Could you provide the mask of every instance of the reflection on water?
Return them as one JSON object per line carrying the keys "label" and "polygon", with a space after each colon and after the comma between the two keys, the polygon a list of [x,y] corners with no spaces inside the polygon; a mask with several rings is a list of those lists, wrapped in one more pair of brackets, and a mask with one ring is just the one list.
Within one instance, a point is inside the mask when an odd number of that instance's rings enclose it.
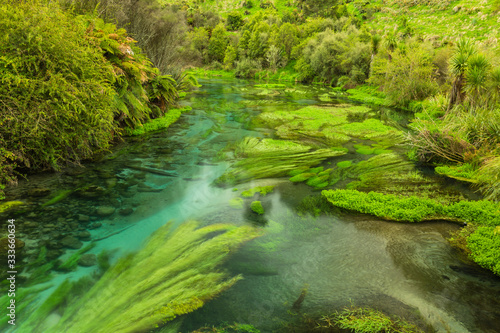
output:
{"label": "reflection on water", "polygon": [[[89,253],[98,254],[105,250],[112,250],[114,262],[126,252],[138,250],[146,237],[170,220],[178,224],[189,219],[196,219],[205,225],[216,223],[262,226],[265,235],[248,243],[226,263],[226,269],[235,274],[243,274],[244,278],[218,298],[185,317],[180,330],[185,333],[205,325],[219,325],[223,322],[252,324],[263,332],[270,332],[279,328],[283,322],[295,320],[291,308],[305,286],[309,290],[299,310],[304,313],[329,313],[351,304],[359,306],[368,305],[386,312],[414,320],[423,327],[431,324],[438,332],[499,332],[500,312],[500,280],[489,273],[463,263],[446,241],[450,231],[457,230],[457,226],[443,223],[411,224],[386,223],[366,217],[338,216],[325,216],[315,219],[296,216],[293,207],[304,197],[314,192],[304,184],[296,185],[282,179],[259,180],[238,186],[238,191],[213,187],[212,182],[225,171],[230,164],[217,159],[226,145],[236,142],[246,136],[263,137],[273,132],[265,129],[252,129],[251,119],[264,110],[293,110],[309,104],[320,103],[314,98],[323,93],[320,88],[299,87],[281,94],[262,95],[245,81],[212,80],[203,82],[204,86],[184,103],[192,105],[193,111],[183,116],[181,121],[166,132],[158,133],[126,144],[108,160],[87,165],[85,169],[75,168],[56,175],[37,176],[9,193],[11,199],[24,199],[28,210],[17,217],[20,226],[21,234],[26,240],[26,254],[33,259],[44,245],[48,250],[47,259],[66,258],[75,252],[60,244],[61,239],[70,235],[81,243],[97,240],[96,245]],[[260,199],[266,211],[265,217],[258,219],[248,209],[233,209],[228,202],[243,190],[263,185],[276,185],[274,192]],[[54,272],[53,286],[59,284],[68,277],[74,279],[92,272],[94,267],[79,267],[76,271],[68,273]],[[53,205],[41,206],[60,190],[72,190],[68,197]],[[52,194],[45,196],[31,195],[34,189],[45,189]],[[91,236],[79,237],[79,233],[88,232]],[[41,294],[45,298],[53,288]]]}

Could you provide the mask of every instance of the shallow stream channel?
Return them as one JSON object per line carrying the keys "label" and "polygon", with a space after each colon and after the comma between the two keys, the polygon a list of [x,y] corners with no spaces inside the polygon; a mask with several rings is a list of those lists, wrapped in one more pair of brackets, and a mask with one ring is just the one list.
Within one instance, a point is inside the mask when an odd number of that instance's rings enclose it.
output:
{"label": "shallow stream channel", "polygon": [[[99,161],[69,168],[57,173],[33,175],[7,191],[7,200],[20,203],[0,214],[2,220],[15,219],[19,261],[24,259],[17,269],[17,326],[2,322],[4,332],[191,332],[204,327],[222,327],[236,323],[252,325],[261,332],[316,332],[298,323],[304,318],[328,315],[347,307],[369,307],[411,322],[426,332],[500,332],[500,278],[470,262],[446,240],[462,225],[440,221],[420,223],[400,223],[383,221],[374,217],[325,208],[328,204],[321,200],[321,190],[351,187],[363,190],[382,190],[387,193],[432,194],[450,198],[474,198],[474,194],[457,182],[448,182],[408,160],[405,154],[404,138],[408,119],[402,111],[356,104],[321,87],[293,85],[266,85],[235,79],[200,79],[202,86],[180,103],[192,108],[167,130],[129,139]],[[220,248],[220,243],[210,243],[213,249],[194,257],[205,243],[219,239],[226,229],[213,231],[189,244],[179,244],[180,231],[155,247],[151,245],[140,261],[129,253],[140,252],[149,236],[170,221],[171,232],[194,220],[198,229],[221,224],[252,229],[254,234],[236,245],[228,244],[219,258],[209,257]],[[81,282],[79,290],[68,292],[54,306],[46,305],[56,290],[83,277],[97,280],[106,269],[115,271],[114,276],[104,273],[105,282]],[[222,287],[211,285],[212,272],[242,277]],[[161,323],[132,326],[145,318],[152,318],[162,311],[170,312]],[[162,307],[156,299],[161,293],[173,295],[169,307],[147,312],[154,306]],[[187,259],[164,274],[162,267],[174,266],[170,262],[152,261],[164,251],[163,260]],[[191,284],[161,284],[185,275],[184,282],[202,276]],[[139,274],[149,269],[146,277]]]}

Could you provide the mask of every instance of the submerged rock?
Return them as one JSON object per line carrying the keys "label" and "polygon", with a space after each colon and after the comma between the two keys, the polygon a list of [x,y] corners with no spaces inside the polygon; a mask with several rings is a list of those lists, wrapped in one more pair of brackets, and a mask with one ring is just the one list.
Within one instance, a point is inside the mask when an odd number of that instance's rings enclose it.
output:
{"label": "submerged rock", "polygon": [[27,191],[27,195],[33,197],[41,197],[49,195],[51,192],[51,190],[47,188],[33,188]]}
{"label": "submerged rock", "polygon": [[89,232],[85,230],[83,231],[81,231],[77,232],[75,236],[79,239],[85,240],[89,240],[91,237],[91,236],[90,232]]}
{"label": "submerged rock", "polygon": [[83,254],[80,258],[78,262],[78,265],[86,267],[94,266],[97,262],[97,258],[95,254]]}
{"label": "submerged rock", "polygon": [[101,206],[96,210],[96,214],[99,216],[103,217],[113,215],[116,209],[114,207],[110,206]]}
{"label": "submerged rock", "polygon": [[76,238],[72,236],[66,236],[61,240],[61,244],[65,247],[73,249],[78,249],[82,247],[83,245],[83,243],[79,240]]}

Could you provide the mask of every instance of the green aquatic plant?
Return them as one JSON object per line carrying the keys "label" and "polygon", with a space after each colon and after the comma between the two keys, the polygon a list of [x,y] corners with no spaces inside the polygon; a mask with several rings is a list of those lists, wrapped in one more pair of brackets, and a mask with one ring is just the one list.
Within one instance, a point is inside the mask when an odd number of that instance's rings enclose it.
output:
{"label": "green aquatic plant", "polygon": [[295,153],[306,152],[312,149],[310,148],[312,147],[285,140],[264,139],[260,139],[253,137],[246,137],[236,145],[235,151],[235,155],[239,157],[251,157],[260,156],[268,154],[273,154],[279,152],[286,152]]}
{"label": "green aquatic plant", "polygon": [[82,254],[86,253],[94,247],[97,243],[93,242],[80,249],[73,254],[67,259],[59,265],[57,267],[58,270],[65,271],[71,271],[75,269]]}
{"label": "green aquatic plant", "polygon": [[316,175],[315,173],[305,172],[303,173],[301,173],[294,176],[289,179],[292,182],[303,182],[311,178],[311,177],[315,177]]}
{"label": "green aquatic plant", "polygon": [[326,149],[327,148],[309,151],[302,153],[290,153],[286,151],[278,151],[253,157],[246,158],[236,163],[234,167],[226,172],[216,180],[216,184],[221,185],[232,185],[244,182],[253,179],[277,177],[281,177],[285,176],[290,172],[299,168],[314,166],[319,164],[327,158],[343,155],[347,153],[347,149],[341,148],[336,148]]}
{"label": "green aquatic plant", "polygon": [[63,200],[69,196],[73,191],[74,190],[60,190],[50,199],[46,202],[41,205],[41,207],[44,207],[52,205],[57,203]]}
{"label": "green aquatic plant", "polygon": [[242,209],[243,207],[244,202],[242,198],[237,197],[229,200],[229,204],[232,208],[237,209]]}
{"label": "green aquatic plant", "polygon": [[273,190],[275,186],[260,186],[247,190],[243,191],[241,194],[242,197],[247,198],[253,197],[255,194],[256,193],[260,193],[260,195],[265,196],[269,193],[273,192]]}
{"label": "green aquatic plant", "polygon": [[[403,134],[398,130],[384,124],[378,119],[374,119],[375,114],[370,108],[363,106],[339,105],[334,107],[324,107],[310,106],[297,110],[291,111],[281,111],[265,112],[259,115],[258,121],[270,127],[276,128],[276,134],[281,138],[308,142],[314,139],[316,143],[320,142],[329,145],[341,145],[347,142],[353,137],[374,140],[380,142],[384,142],[384,149],[403,141]],[[360,121],[350,121],[353,119],[360,119]]]}
{"label": "green aquatic plant", "polygon": [[[258,236],[259,232],[251,226],[237,227],[225,224],[218,224],[200,228],[196,222],[185,222],[174,230],[171,222],[154,232],[141,251],[121,259],[106,271],[91,289],[81,297],[71,299],[69,304],[60,309],[63,313],[61,320],[53,327],[45,328],[42,332],[118,332],[145,331],[164,325],[177,317],[195,310],[211,299],[237,282],[242,276],[229,277],[227,273],[217,268],[221,263],[243,243]],[[49,303],[33,313],[26,323],[19,328],[19,332],[39,332],[45,318],[55,307],[51,305],[57,302],[68,288],[63,284]]]}
{"label": "green aquatic plant", "polygon": [[8,210],[9,210],[14,207],[23,205],[25,203],[21,201],[6,201],[8,202],[4,202],[0,203],[0,213],[2,213]]}
{"label": "green aquatic plant", "polygon": [[336,164],[338,168],[343,169],[350,167],[352,164],[352,160],[345,160],[347,161],[343,161],[339,162]]}
{"label": "green aquatic plant", "polygon": [[250,206],[251,210],[259,215],[261,215],[265,213],[264,209],[261,202],[259,201],[253,201]]}
{"label": "green aquatic plant", "polygon": [[357,333],[384,333],[388,332],[399,333],[423,333],[423,331],[411,323],[398,319],[394,319],[377,310],[366,307],[350,307],[334,314],[332,319],[327,320],[324,316],[320,327],[329,327],[329,322],[333,321],[335,325],[342,329],[347,329]]}
{"label": "green aquatic plant", "polygon": [[468,163],[463,163],[465,164],[450,166],[446,165],[438,166],[434,169],[437,174],[463,181],[475,183],[476,182],[477,170],[474,166]]}

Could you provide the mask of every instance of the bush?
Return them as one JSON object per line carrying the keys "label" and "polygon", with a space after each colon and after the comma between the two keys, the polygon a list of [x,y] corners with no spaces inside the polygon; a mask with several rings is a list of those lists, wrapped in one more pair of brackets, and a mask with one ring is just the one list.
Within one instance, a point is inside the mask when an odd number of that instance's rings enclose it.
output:
{"label": "bush", "polygon": [[216,61],[222,63],[224,59],[226,48],[228,44],[227,32],[224,26],[220,22],[215,28],[212,32],[212,35],[209,42],[208,49],[208,53],[210,61]]}
{"label": "bush", "polygon": [[239,61],[238,60],[235,71],[235,75],[236,77],[245,78],[253,78],[258,71],[261,70],[261,66],[259,61],[250,59],[249,58],[245,58]]}
{"label": "bush", "polygon": [[234,12],[229,13],[227,17],[227,25],[226,25],[228,30],[238,30],[243,24],[243,19],[242,14],[236,11],[232,11]]}
{"label": "bush", "polygon": [[302,53],[302,57],[303,61],[298,61],[295,68],[305,80],[309,80],[312,72],[315,77],[324,82],[335,84],[341,76],[347,76],[352,85],[361,84],[368,77],[371,54],[371,46],[369,41],[363,41],[361,32],[352,26],[345,31],[333,32],[330,30],[317,34],[317,36],[309,40]]}
{"label": "bush", "polygon": [[393,51],[389,51],[389,56],[382,52],[377,55],[372,63],[371,74],[369,82],[383,89],[387,96],[393,104],[398,106],[407,107],[412,100],[422,100],[436,93],[438,89],[437,83],[433,76],[435,69],[433,62],[433,56],[426,46],[416,42],[410,42],[406,47],[398,48]]}
{"label": "bush", "polygon": [[110,83],[114,78],[114,69],[111,64],[105,61],[98,41],[87,33],[87,29],[92,29],[93,25],[81,20],[74,19],[61,10],[55,5],[45,6],[37,4],[17,3],[13,5],[5,4],[0,5],[0,54],[0,69],[2,80],[0,87],[0,117],[3,121],[0,131],[0,142],[2,141],[10,159],[14,158],[21,164],[30,168],[57,168],[66,161],[78,162],[108,148],[114,133],[118,132],[117,124],[113,122],[115,93]]}

